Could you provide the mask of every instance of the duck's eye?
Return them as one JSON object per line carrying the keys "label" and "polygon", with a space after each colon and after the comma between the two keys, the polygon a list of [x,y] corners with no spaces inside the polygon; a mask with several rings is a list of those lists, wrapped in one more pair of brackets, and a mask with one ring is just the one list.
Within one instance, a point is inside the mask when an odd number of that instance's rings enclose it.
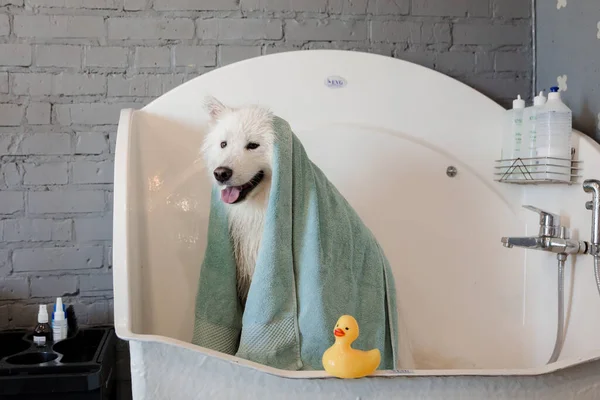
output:
{"label": "duck's eye", "polygon": [[220,144],[220,145],[221,148],[225,148],[227,146],[227,142],[226,141],[222,141]]}
{"label": "duck's eye", "polygon": [[346,326],[345,330],[349,330],[348,326],[347,328]]}
{"label": "duck's eye", "polygon": [[246,149],[251,150],[253,150],[259,147],[260,145],[261,144],[251,142],[247,144]]}

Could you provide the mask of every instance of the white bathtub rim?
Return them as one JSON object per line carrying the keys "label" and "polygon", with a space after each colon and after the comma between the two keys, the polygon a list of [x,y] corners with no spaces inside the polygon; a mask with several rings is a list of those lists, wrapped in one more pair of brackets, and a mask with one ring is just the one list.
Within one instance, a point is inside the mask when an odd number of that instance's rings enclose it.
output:
{"label": "white bathtub rim", "polygon": [[[379,370],[368,377],[414,377],[437,376],[479,376],[483,377],[498,376],[541,376],[600,360],[600,349],[585,356],[573,357],[558,361],[549,365],[543,365],[538,367],[509,369],[441,369],[419,370]],[[184,341],[159,335],[141,334],[134,334],[124,326],[116,325],[116,335],[123,340],[170,345],[196,352],[210,358],[214,358],[247,368],[253,369],[267,374],[289,379],[338,379],[329,375],[324,371],[293,371],[283,370],[267,366],[234,356],[222,353]]]}

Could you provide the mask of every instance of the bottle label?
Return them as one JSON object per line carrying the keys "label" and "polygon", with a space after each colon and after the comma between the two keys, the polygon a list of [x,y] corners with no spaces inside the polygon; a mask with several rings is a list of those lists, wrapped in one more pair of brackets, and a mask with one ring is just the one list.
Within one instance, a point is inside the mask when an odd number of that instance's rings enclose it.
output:
{"label": "bottle label", "polygon": [[39,346],[42,346],[46,344],[46,337],[44,336],[34,336],[33,339],[35,344]]}
{"label": "bottle label", "polygon": [[516,131],[515,134],[515,151],[518,152],[521,150],[522,140],[522,135],[520,131]]}

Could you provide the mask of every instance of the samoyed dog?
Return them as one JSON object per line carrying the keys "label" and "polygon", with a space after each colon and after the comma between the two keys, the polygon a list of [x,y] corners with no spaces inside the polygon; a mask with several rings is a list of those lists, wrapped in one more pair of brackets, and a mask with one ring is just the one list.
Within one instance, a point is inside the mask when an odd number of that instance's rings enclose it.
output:
{"label": "samoyed dog", "polygon": [[221,191],[221,199],[227,206],[229,229],[235,251],[238,295],[243,305],[245,303],[254,271],[263,231],[271,184],[272,171],[271,167],[274,138],[273,126],[273,114],[267,109],[252,105],[236,108],[227,107],[213,97],[206,97],[205,107],[210,117],[209,128],[201,150],[208,170]]}
{"label": "samoyed dog", "polygon": [[[236,108],[226,106],[213,97],[207,97],[205,101],[205,106],[210,118],[208,131],[204,139],[201,151],[208,170],[220,190],[220,196],[226,207],[228,214],[229,231],[234,247],[237,278],[237,290],[241,303],[245,305],[253,274],[262,237],[271,186],[273,149],[275,136],[273,126],[273,114],[267,109],[253,105]],[[399,313],[399,357],[402,361],[403,368],[414,368],[411,346],[405,323]]]}

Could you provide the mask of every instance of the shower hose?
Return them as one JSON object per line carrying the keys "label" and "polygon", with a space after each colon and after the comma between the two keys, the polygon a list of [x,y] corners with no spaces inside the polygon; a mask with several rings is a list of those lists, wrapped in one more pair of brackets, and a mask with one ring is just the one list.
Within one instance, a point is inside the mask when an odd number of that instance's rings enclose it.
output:
{"label": "shower hose", "polygon": [[[558,315],[557,332],[555,346],[552,354],[548,362],[548,364],[555,362],[559,357],[564,341],[564,271],[566,255],[562,254],[559,254],[558,259]],[[594,261],[594,274],[597,288],[600,296],[600,256],[596,255],[593,257]]]}
{"label": "shower hose", "polygon": [[566,254],[559,254],[558,257],[558,311],[556,340],[553,352],[548,362],[548,364],[555,362],[559,357],[564,341],[564,271],[566,256]]}
{"label": "shower hose", "polygon": [[600,265],[600,255],[595,255],[594,258],[594,271],[596,283],[599,293],[600,295],[600,271],[599,273]]}

